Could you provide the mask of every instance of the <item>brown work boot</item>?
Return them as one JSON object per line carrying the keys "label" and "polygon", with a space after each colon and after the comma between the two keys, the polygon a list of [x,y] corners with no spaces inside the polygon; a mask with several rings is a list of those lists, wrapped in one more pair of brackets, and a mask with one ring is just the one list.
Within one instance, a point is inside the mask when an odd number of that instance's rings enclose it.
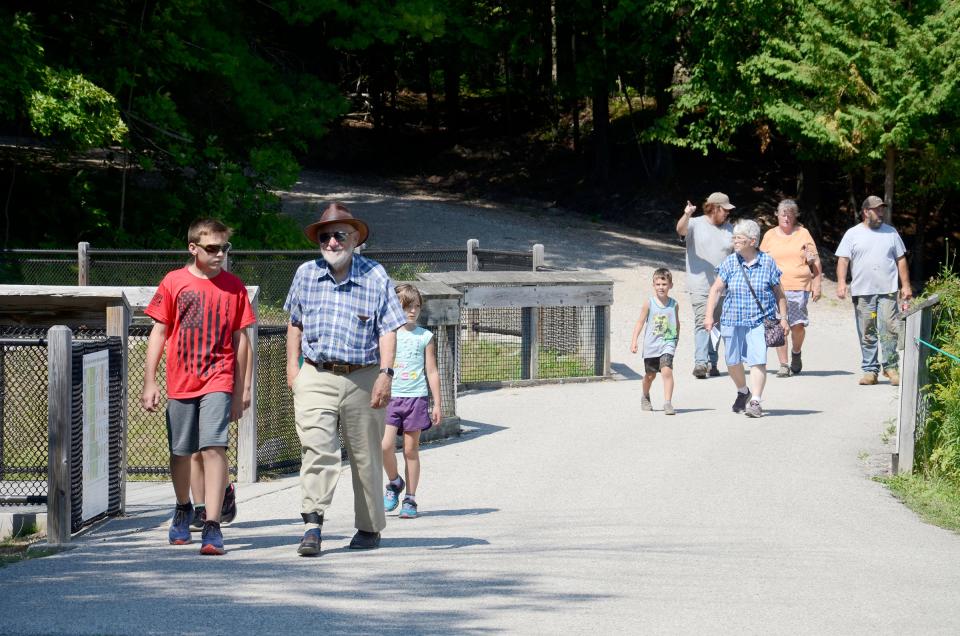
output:
{"label": "brown work boot", "polygon": [[897,368],[893,368],[889,369],[884,369],[883,373],[889,380],[890,384],[894,386],[899,386],[900,382],[900,375]]}
{"label": "brown work boot", "polygon": [[875,385],[878,381],[876,372],[865,372],[859,381],[859,385]]}

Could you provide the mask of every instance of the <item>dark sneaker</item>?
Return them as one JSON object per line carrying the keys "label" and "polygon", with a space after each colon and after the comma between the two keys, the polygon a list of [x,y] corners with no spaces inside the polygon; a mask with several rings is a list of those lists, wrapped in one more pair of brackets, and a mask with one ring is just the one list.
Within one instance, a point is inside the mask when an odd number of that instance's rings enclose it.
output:
{"label": "dark sneaker", "polygon": [[399,502],[399,494],[403,491],[405,484],[401,476],[397,478],[401,481],[398,486],[390,482],[387,483],[383,500],[384,510],[388,512],[395,510]]}
{"label": "dark sneaker", "polygon": [[792,374],[791,367],[785,364],[781,364],[777,373],[775,377],[782,378],[790,377]]}
{"label": "dark sneaker", "polygon": [[223,538],[219,523],[214,521],[207,521],[204,525],[202,535],[202,543],[200,551],[201,555],[223,555],[225,551],[224,549]]}
{"label": "dark sneaker", "polygon": [[756,400],[751,400],[745,409],[745,413],[747,417],[755,418],[759,418],[763,416],[762,409],[760,403]]}
{"label": "dark sneaker", "polygon": [[404,519],[411,519],[417,517],[417,506],[416,502],[408,497],[405,497],[399,514],[399,518]]}
{"label": "dark sneaker", "polygon": [[641,411],[652,411],[652,404],[649,396],[642,396],[641,401]]}
{"label": "dark sneaker", "polygon": [[693,377],[700,379],[705,379],[708,374],[708,365],[702,364],[696,364],[693,370]]}
{"label": "dark sneaker", "polygon": [[304,534],[297,551],[300,556],[314,556],[320,553],[321,539],[321,534],[319,529],[313,528],[306,531]]}
{"label": "dark sneaker", "polygon": [[715,365],[711,365],[709,369],[708,374],[710,377],[719,377],[721,374],[717,366]]}
{"label": "dark sneaker", "polygon": [[169,529],[168,534],[169,543],[175,545],[185,545],[191,543],[190,526],[193,516],[193,507],[190,502],[185,504],[177,504]]}
{"label": "dark sneaker", "polygon": [[195,507],[193,513],[193,518],[190,525],[191,531],[202,531],[206,520],[206,516],[205,507]]}
{"label": "dark sneaker", "polygon": [[349,545],[349,549],[364,549],[366,550],[379,548],[380,542],[380,533],[358,530],[352,539]]}
{"label": "dark sneaker", "polygon": [[802,364],[801,353],[795,353],[791,352],[791,359],[790,368],[791,372],[795,375],[801,373],[802,368]]}
{"label": "dark sneaker", "polygon": [[738,391],[736,399],[732,407],[733,413],[740,413],[744,411],[746,407],[748,401],[751,396],[749,389],[746,393],[741,393]]}
{"label": "dark sneaker", "polygon": [[235,485],[231,483],[227,485],[221,509],[221,523],[231,523],[235,518],[237,513]]}

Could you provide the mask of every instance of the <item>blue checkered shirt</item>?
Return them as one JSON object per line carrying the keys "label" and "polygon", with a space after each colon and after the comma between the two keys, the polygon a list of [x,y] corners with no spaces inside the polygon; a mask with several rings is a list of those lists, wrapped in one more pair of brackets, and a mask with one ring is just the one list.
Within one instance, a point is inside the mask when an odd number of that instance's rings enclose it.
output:
{"label": "blue checkered shirt", "polygon": [[379,362],[379,337],[383,334],[397,329],[406,323],[406,318],[391,280],[382,266],[375,261],[354,253],[348,277],[338,285],[322,257],[301,265],[295,275],[283,309],[290,314],[290,322],[303,330],[301,345],[303,356],[315,362],[334,361],[356,364],[374,364]]}
{"label": "blue checkered shirt", "polygon": [[718,276],[727,285],[721,315],[721,325],[754,327],[762,323],[763,319],[775,317],[777,308],[776,301],[772,288],[780,283],[781,274],[772,257],[763,252],[758,252],[758,256],[752,265],[746,267],[752,287],[764,309],[762,314],[749,288],[744,273],[744,259],[737,253],[730,254],[716,269]]}

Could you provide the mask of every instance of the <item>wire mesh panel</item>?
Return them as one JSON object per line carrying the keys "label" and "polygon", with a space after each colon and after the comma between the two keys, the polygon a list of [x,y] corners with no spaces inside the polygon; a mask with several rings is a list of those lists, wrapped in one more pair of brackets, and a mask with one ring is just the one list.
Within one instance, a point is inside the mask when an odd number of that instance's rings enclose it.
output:
{"label": "wire mesh panel", "polygon": [[[141,407],[140,398],[142,392],[148,339],[151,327],[136,325],[130,327],[128,335],[128,408],[127,471],[129,479],[140,480],[151,480],[166,479],[169,475],[169,451],[165,416],[167,399],[166,390],[165,355],[161,356],[157,371],[157,383],[161,394],[160,402],[155,412],[148,412]],[[229,427],[227,457],[230,474],[237,475],[237,424],[232,422]]]}
{"label": "wire mesh panel", "polygon": [[258,473],[290,472],[299,469],[301,458],[301,446],[296,432],[294,418],[293,395],[286,382],[286,329],[282,327],[260,327],[258,335],[257,406],[257,455]]}
{"label": "wire mesh panel", "polygon": [[478,267],[480,271],[528,271],[532,270],[533,264],[533,255],[529,252],[516,252],[495,250],[475,249],[474,254],[478,262]]}
{"label": "wire mesh panel", "polygon": [[77,252],[73,250],[0,250],[0,284],[69,285],[76,285],[78,280],[78,267]]}
{"label": "wire mesh panel", "polygon": [[546,379],[598,376],[603,375],[604,338],[603,309],[593,306],[583,306],[571,307],[539,307],[538,333],[538,377]]}
{"label": "wire mesh panel", "polygon": [[529,339],[523,339],[523,312],[521,308],[492,308],[488,309],[466,309],[461,313],[459,365],[459,379],[462,384],[516,380],[525,379],[524,362],[530,359]]}
{"label": "wire mesh panel", "polygon": [[[123,393],[122,362],[122,341],[118,336],[98,341],[74,341],[72,355],[72,412],[71,485],[71,531],[76,532],[89,523],[105,516],[119,513],[121,509],[122,461],[122,406]],[[83,519],[84,465],[84,454],[97,446],[86,444],[84,436],[84,400],[88,398],[84,393],[84,356],[99,351],[108,351],[108,400],[107,461],[108,494],[106,511],[87,519]],[[96,462],[96,457],[89,457],[87,461]]]}
{"label": "wire mesh panel", "polygon": [[47,496],[48,435],[47,392],[47,361],[46,330],[39,328],[0,327],[0,505],[45,504]]}
{"label": "wire mesh panel", "polygon": [[90,248],[89,253],[89,285],[130,286],[157,286],[168,272],[185,266],[191,258],[187,250],[115,250]]}

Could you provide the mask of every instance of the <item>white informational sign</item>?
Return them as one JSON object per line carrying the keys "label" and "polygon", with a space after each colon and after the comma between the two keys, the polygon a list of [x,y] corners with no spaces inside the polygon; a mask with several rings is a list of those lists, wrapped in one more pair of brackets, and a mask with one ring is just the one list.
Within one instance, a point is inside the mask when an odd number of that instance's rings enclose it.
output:
{"label": "white informational sign", "polygon": [[109,367],[108,350],[83,355],[82,408],[82,455],[83,459],[82,476],[82,519],[85,521],[107,511],[109,499]]}

